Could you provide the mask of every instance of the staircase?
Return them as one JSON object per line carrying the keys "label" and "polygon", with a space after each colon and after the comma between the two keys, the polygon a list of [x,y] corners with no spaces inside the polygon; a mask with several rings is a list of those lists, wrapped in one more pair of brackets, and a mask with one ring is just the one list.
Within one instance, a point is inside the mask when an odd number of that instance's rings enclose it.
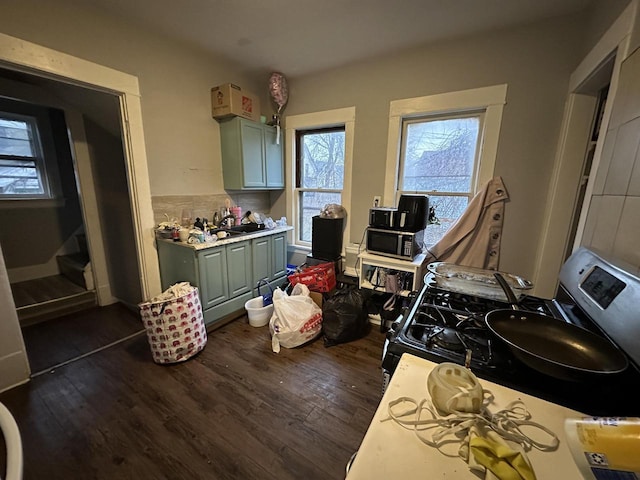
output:
{"label": "staircase", "polygon": [[75,284],[87,290],[87,281],[84,273],[89,261],[88,255],[81,253],[72,254],[57,256],[56,258],[60,272],[65,277]]}
{"label": "staircase", "polygon": [[60,255],[56,257],[57,263],[61,274],[77,285],[87,290],[93,290],[93,280],[90,270],[86,276],[85,272],[90,261],[85,234],[76,234],[79,252],[66,255]]}
{"label": "staircase", "polygon": [[71,313],[93,307],[97,305],[96,295],[94,290],[87,290],[75,284],[61,274],[53,276],[35,279],[17,283],[11,285],[16,309],[20,323],[23,327],[62,316]]}
{"label": "staircase", "polygon": [[12,289],[19,319],[22,326],[26,326],[92,307],[97,305],[97,301],[92,274],[90,270],[90,260],[86,244],[86,238],[84,234],[76,236],[80,251],[72,254],[56,256],[56,260],[61,274],[17,283],[12,285]]}

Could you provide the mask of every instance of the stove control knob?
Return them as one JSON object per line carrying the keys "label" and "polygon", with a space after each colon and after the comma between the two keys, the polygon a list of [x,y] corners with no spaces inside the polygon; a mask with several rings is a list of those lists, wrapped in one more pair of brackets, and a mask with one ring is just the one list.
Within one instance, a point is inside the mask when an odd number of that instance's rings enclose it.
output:
{"label": "stove control knob", "polygon": [[401,323],[402,317],[399,317],[397,320],[392,323],[388,329],[386,334],[386,338],[389,339],[393,336],[395,336],[400,329],[400,325]]}

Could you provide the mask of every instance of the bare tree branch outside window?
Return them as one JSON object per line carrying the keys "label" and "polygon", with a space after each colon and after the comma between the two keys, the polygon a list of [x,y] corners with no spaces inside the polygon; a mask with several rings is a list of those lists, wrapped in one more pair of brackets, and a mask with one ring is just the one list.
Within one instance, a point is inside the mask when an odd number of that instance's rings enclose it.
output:
{"label": "bare tree branch outside window", "polygon": [[344,127],[311,131],[299,132],[298,145],[300,150],[297,163],[300,170],[299,185],[300,237],[302,241],[311,242],[312,217],[319,214],[325,205],[331,203],[341,204],[341,192],[344,180],[344,160],[345,138]]}
{"label": "bare tree branch outside window", "polygon": [[405,123],[405,143],[403,151],[402,175],[399,189],[403,192],[426,193],[429,197],[430,205],[435,207],[439,223],[427,226],[425,244],[433,245],[463,213],[472,195],[472,182],[476,165],[481,119],[480,115],[475,114],[466,117],[413,120]]}

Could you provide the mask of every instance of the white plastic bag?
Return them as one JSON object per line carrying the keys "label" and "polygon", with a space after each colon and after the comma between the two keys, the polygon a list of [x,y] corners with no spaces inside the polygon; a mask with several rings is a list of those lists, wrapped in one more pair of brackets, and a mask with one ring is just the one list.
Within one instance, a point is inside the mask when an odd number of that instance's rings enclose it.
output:
{"label": "white plastic bag", "polygon": [[293,348],[308,342],[318,336],[322,329],[322,311],[310,296],[308,287],[303,284],[296,284],[290,295],[278,288],[274,290],[273,297],[274,312],[270,320],[269,326],[272,337],[272,350],[278,354],[280,347]]}

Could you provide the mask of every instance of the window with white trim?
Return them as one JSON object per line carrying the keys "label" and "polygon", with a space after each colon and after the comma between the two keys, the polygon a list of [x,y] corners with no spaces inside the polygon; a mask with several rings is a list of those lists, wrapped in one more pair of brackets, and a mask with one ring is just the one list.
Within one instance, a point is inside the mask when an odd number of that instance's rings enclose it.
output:
{"label": "window with white trim", "polygon": [[311,248],[312,216],[319,215],[325,204],[336,203],[342,205],[347,213],[344,224],[343,237],[343,245],[347,245],[349,241],[352,165],[353,147],[355,124],[355,106],[331,110],[295,115],[286,116],[286,144],[285,148],[287,165],[286,174],[287,196],[286,206],[287,218],[292,219],[294,230],[289,244],[301,253],[307,251]]}
{"label": "window with white trim", "polygon": [[489,87],[395,101],[391,102],[384,205],[396,206],[401,194],[426,194],[429,198],[430,210],[430,220],[425,233],[425,243],[427,247],[436,243],[463,213],[471,199],[493,176],[503,106],[506,100],[506,85]]}
{"label": "window with white trim", "polygon": [[345,135],[344,126],[296,131],[296,186],[298,194],[298,241],[311,244],[312,234],[312,217],[318,215],[326,204],[342,204],[342,191],[344,183]]}
{"label": "window with white trim", "polygon": [[35,117],[4,112],[0,112],[0,199],[16,199],[51,198],[49,183],[47,179],[43,153],[39,137],[37,122]]}
{"label": "window with white trim", "polygon": [[458,218],[462,215],[474,193],[475,179],[479,162],[480,145],[484,111],[460,114],[451,114],[403,119],[402,144],[400,158],[400,170],[397,197],[405,193],[422,193],[428,195],[430,208],[429,227],[425,232],[425,244],[434,245]]}

